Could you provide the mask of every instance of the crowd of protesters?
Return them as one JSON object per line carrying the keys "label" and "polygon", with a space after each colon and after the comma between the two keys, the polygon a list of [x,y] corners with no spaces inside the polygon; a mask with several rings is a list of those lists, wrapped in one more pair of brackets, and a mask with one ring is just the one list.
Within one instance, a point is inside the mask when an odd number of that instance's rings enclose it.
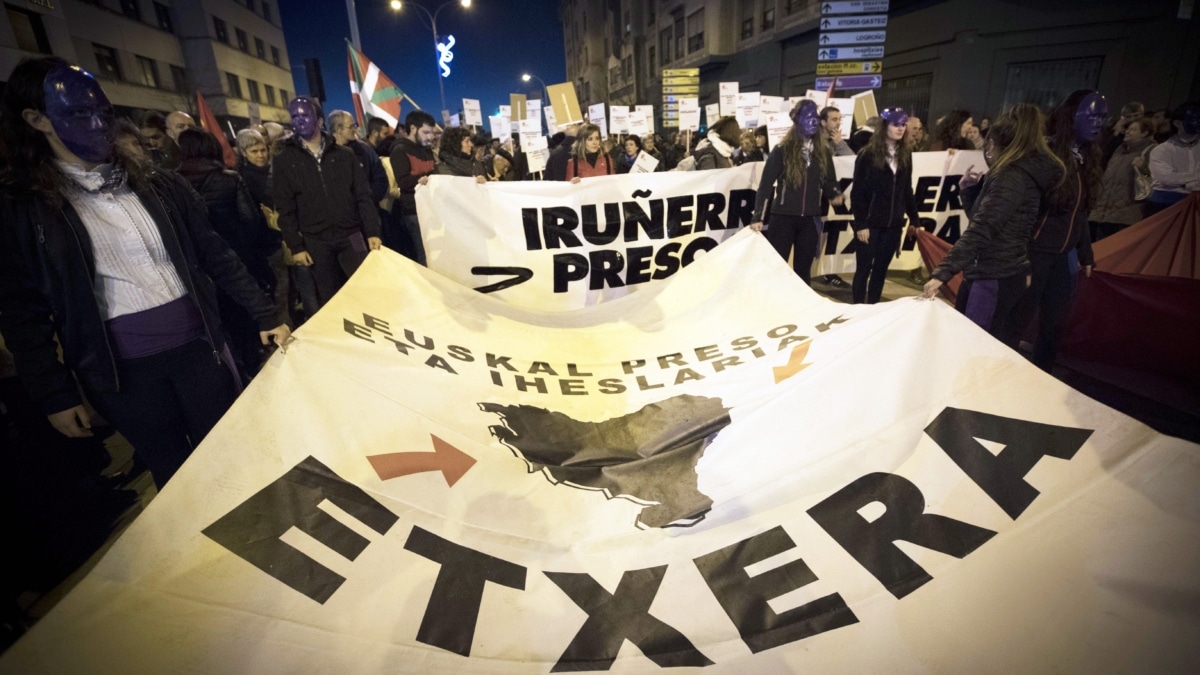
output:
{"label": "crowd of protesters", "polygon": [[[843,138],[842,112],[804,99],[789,112],[795,126],[772,148],[765,127],[742,129],[734,117],[716,119],[702,134],[688,131],[603,138],[600,126],[588,123],[568,125],[551,136],[544,170],[534,173],[516,137],[498,140],[464,127],[442,128],[426,111],[412,111],[396,129],[377,117],[361,129],[354,115],[301,96],[289,102],[290,126],[270,122],[237,132],[235,166],[225,166],[222,143],[184,112],[148,113],[136,124],[119,119],[93,76],[55,57],[23,62],[11,74],[0,111],[4,164],[0,171],[0,330],[24,388],[14,409],[40,410],[58,441],[93,442],[101,418],[125,436],[159,487],[166,483],[275,348],[336,293],[372,250],[387,247],[426,265],[415,194],[434,174],[474,178],[479,183],[536,179],[574,182],[637,171],[717,170],[764,161],[751,223],[807,284],[828,207],[845,202],[834,175],[833,157],[855,155],[852,210],[857,265],[850,291],[856,304],[880,301],[888,264],[919,217],[913,187],[913,152],[982,150],[988,173],[968,172],[959,184],[971,224],[925,285],[930,297],[957,272],[965,275],[956,306],[974,321],[1013,347],[1035,316],[1040,326],[1032,360],[1049,370],[1079,270],[1091,274],[1091,241],[1113,234],[1200,189],[1200,104],[1147,114],[1140,103],[1128,103],[1111,124],[1105,99],[1093,91],[1076,91],[1048,115],[1032,104],[1017,105],[992,120],[954,109],[929,126],[900,108],[887,108]],[[848,286],[840,277],[828,276],[826,284]],[[45,441],[45,428],[25,432]]]}

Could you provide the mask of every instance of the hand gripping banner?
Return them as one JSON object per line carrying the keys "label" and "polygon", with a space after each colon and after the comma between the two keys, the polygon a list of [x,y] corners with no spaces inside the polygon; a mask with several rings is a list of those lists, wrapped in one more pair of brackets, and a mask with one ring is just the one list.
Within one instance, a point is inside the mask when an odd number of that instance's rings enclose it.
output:
{"label": "hand gripping banner", "polygon": [[0,659],[2,673],[227,673],[370,672],[457,673],[654,672],[683,666],[711,673],[1195,671],[1200,661],[1200,510],[1200,447],[1155,432],[1046,376],[942,303],[908,299],[872,306],[846,306],[823,299],[805,287],[760,236],[743,231],[660,283],[594,307],[559,313],[525,309],[471,290],[386,250],[372,253],[343,290],[301,329],[286,355],[276,354],[182,469],[80,585]]}

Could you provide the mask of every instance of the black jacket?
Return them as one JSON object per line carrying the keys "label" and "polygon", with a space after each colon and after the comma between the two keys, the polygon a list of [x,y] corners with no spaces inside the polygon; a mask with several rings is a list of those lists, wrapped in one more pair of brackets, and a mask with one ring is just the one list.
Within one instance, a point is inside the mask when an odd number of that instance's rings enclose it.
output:
{"label": "black jacket", "polygon": [[961,271],[967,279],[1002,279],[1024,272],[1027,268],[1030,235],[1035,224],[1044,215],[1048,195],[1060,179],[1061,169],[1051,158],[1035,153],[986,176],[977,200],[969,206],[970,224],[933,273],[933,277],[945,282]]}
{"label": "black jacket", "polygon": [[325,147],[319,166],[315,157],[304,147],[302,139],[294,136],[286,141],[273,162],[273,192],[283,238],[293,254],[306,251],[304,237],[314,237],[324,240],[337,240],[361,231],[365,237],[380,237],[380,220],[368,186],[366,175],[352,151],[336,145],[331,136],[323,133]]}
{"label": "black jacket", "polygon": [[394,203],[392,212],[398,215],[416,215],[415,192],[419,179],[433,173],[435,169],[434,157],[430,148],[421,145],[408,138],[401,138],[393,144],[389,157],[397,187],[401,190],[401,195]]}
{"label": "black jacket", "polygon": [[441,161],[435,168],[435,173],[439,175],[446,175],[466,177],[484,176],[484,169],[482,163],[460,153],[451,153],[443,150],[440,157]]}
{"label": "black jacket", "polygon": [[854,216],[853,229],[857,231],[864,229],[895,229],[904,227],[906,215],[910,224],[919,225],[919,215],[912,185],[912,165],[910,160],[908,166],[898,166],[895,172],[886,162],[881,168],[875,163],[875,154],[868,149],[859,154],[855,162],[851,200],[851,209]]}
{"label": "black jacket", "polygon": [[178,172],[186,178],[203,199],[210,225],[232,248],[259,283],[268,284],[274,279],[266,258],[279,248],[280,235],[267,226],[265,217],[239,174],[217,163],[205,160],[190,159],[182,162]]}
{"label": "black jacket", "polygon": [[832,199],[840,194],[831,157],[822,171],[816,164],[809,164],[798,187],[789,184],[784,175],[784,151],[788,144],[782,143],[771,151],[765,164],[756,197],[753,222],[761,221],[768,199],[772,199],[771,213],[792,216],[818,216],[823,214],[821,196]]}
{"label": "black jacket", "polygon": [[1092,204],[1089,186],[1082,166],[1078,166],[1068,176],[1049,201],[1051,207],[1043,216],[1034,229],[1030,250],[1039,253],[1065,254],[1075,248],[1078,253],[1078,261],[1081,266],[1094,265],[1088,220]]}
{"label": "black jacket", "polygon": [[544,174],[544,179],[550,181],[566,181],[568,160],[573,156],[573,147],[577,140],[576,136],[567,135],[559,145],[552,150],[548,158]]}
{"label": "black jacket", "polygon": [[[81,402],[72,374],[85,386],[102,391],[119,391],[116,358],[110,347],[102,314],[94,293],[95,260],[88,232],[69,202],[57,209],[38,197],[6,194],[0,196],[0,329],[31,399],[47,414],[70,409]],[[224,345],[218,314],[214,283],[248,311],[263,331],[278,326],[275,307],[222,238],[213,231],[201,206],[185,180],[171,171],[154,172],[147,182],[130,185],[157,226],[166,249],[191,298],[200,309],[214,357]],[[57,352],[60,343],[65,364],[59,362]]]}
{"label": "black jacket", "polygon": [[274,209],[273,180],[270,166],[258,167],[248,162],[243,162],[238,170],[250,191],[251,195],[257,203]]}
{"label": "black jacket", "polygon": [[375,149],[369,144],[359,139],[354,139],[346,146],[354,152],[366,174],[373,201],[377,204],[386,197],[389,187],[389,181],[381,160]]}

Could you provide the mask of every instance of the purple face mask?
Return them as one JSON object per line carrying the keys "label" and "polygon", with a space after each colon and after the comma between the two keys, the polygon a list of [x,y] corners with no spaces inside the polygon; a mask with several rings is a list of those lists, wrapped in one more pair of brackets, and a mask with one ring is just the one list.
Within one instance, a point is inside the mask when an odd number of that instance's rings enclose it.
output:
{"label": "purple face mask", "polygon": [[1091,92],[1081,101],[1075,113],[1074,120],[1076,135],[1076,140],[1080,143],[1089,143],[1100,135],[1109,112],[1107,100],[1097,92]]}
{"label": "purple face mask", "polygon": [[102,163],[112,158],[116,128],[113,108],[100,86],[91,74],[77,66],[56,66],[46,76],[43,83],[46,109],[45,113],[59,138],[69,151],[85,162]]}
{"label": "purple face mask", "polygon": [[1191,135],[1200,134],[1200,108],[1190,108],[1185,113],[1182,120],[1182,125],[1184,133]]}
{"label": "purple face mask", "polygon": [[312,103],[304,99],[296,98],[289,103],[288,108],[295,131],[301,138],[311,139],[317,131],[319,118]]}
{"label": "purple face mask", "polygon": [[800,106],[793,118],[795,125],[804,138],[812,138],[818,131],[820,124],[820,120],[817,107],[814,102],[805,100]]}

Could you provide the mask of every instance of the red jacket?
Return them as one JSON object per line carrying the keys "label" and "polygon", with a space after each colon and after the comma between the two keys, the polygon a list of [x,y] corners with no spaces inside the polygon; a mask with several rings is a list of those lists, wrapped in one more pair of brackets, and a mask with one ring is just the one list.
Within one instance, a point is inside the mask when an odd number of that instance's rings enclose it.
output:
{"label": "red jacket", "polygon": [[583,178],[598,176],[611,175],[615,173],[613,163],[611,158],[608,154],[601,152],[597,158],[595,167],[585,161],[577,167],[577,161],[575,157],[569,159],[567,165],[567,175],[566,179],[569,181],[576,177]]}

